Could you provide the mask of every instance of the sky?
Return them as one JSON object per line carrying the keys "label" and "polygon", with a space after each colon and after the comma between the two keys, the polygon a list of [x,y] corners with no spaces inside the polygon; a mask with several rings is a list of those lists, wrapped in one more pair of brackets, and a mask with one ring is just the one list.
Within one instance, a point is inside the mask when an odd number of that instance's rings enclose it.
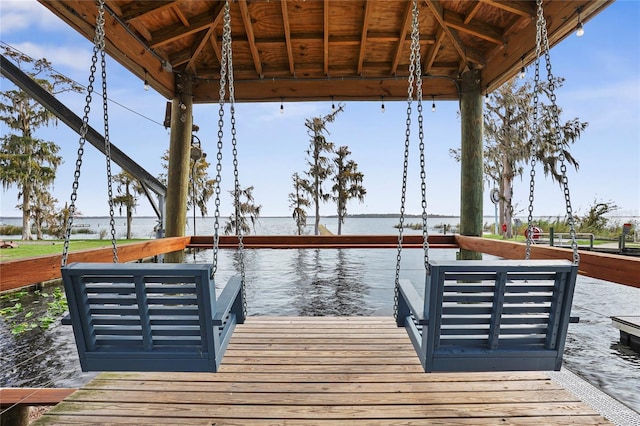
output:
{"label": "sky", "polygon": [[[561,122],[575,118],[590,123],[582,136],[570,149],[579,163],[579,170],[569,169],[568,176],[573,214],[584,215],[595,202],[611,202],[618,206],[615,216],[640,216],[640,1],[618,0],[585,24],[584,37],[571,35],[550,51],[553,75],[566,78],[564,86],[557,90],[557,103],[562,109]],[[288,195],[293,191],[292,174],[306,171],[306,151],[309,141],[304,119],[331,113],[331,102],[285,103],[282,114],[278,103],[238,104],[236,110],[240,186],[254,186],[255,203],[262,206],[262,216],[291,216]],[[385,112],[381,113],[380,102],[349,102],[329,127],[328,140],[339,146],[347,145],[364,178],[363,184],[367,191],[364,202],[351,201],[348,205],[349,214],[398,213],[400,208],[406,101],[385,102]],[[161,158],[169,145],[169,131],[163,127],[166,99],[151,90],[145,92],[142,81],[110,59],[107,64],[110,141],[156,177],[163,172]],[[88,81],[92,44],[34,0],[2,1],[0,5],[0,42],[7,44],[34,58],[46,57],[57,71],[86,86]],[[458,216],[460,211],[460,165],[449,155],[449,149],[460,147],[460,122],[457,101],[436,102],[436,111],[432,113],[429,100],[425,100],[424,116],[428,214]],[[88,143],[84,154],[76,207],[85,216],[108,216],[105,157]],[[59,144],[64,162],[59,168],[52,192],[60,207],[70,200],[79,136],[62,123],[36,130],[35,136]],[[553,183],[538,169],[534,199],[534,216],[565,216],[564,195],[557,183]],[[211,162],[216,155],[218,105],[194,105],[194,121],[200,128],[197,134]],[[415,137],[412,141],[406,211],[411,214],[421,214],[417,141]],[[221,215],[229,215],[233,200],[227,191],[233,187],[230,138],[224,136]],[[0,217],[20,216],[18,190],[14,187],[0,191]],[[529,193],[528,170],[522,179],[516,178],[514,192],[516,216],[526,217]],[[58,98],[80,117],[84,107],[85,94],[64,94]],[[94,96],[89,124],[102,133],[102,105],[99,97]],[[142,196],[134,214],[138,216],[154,216],[154,211],[148,201]],[[494,207],[489,198],[490,186],[485,186],[484,216],[494,216]],[[321,216],[335,215],[335,203],[321,205]],[[14,86],[6,78],[0,78],[0,91]],[[213,198],[209,204],[209,216],[214,214]],[[6,124],[1,123],[1,135],[7,134]],[[216,176],[213,163],[209,175]],[[121,171],[114,163],[113,174]]]}

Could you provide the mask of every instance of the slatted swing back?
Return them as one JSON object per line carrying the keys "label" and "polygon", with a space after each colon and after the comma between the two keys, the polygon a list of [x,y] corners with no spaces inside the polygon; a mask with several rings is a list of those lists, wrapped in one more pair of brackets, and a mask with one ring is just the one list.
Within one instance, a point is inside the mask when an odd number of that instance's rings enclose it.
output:
{"label": "slatted swing back", "polygon": [[[212,265],[196,264],[153,264],[147,263],[119,264],[117,259],[110,168],[104,39],[104,0],[99,0],[94,51],[82,129],[61,268],[62,275],[82,371],[153,371],[216,372],[236,324],[245,322],[244,275],[232,278],[217,298],[214,278],[217,262],[218,234],[217,213],[214,242],[214,261]],[[67,265],[68,250],[89,113],[98,51],[102,57],[102,66],[106,153],[113,252],[114,263],[74,263]],[[229,74],[231,73],[230,58],[231,43],[229,5],[227,1],[224,12],[225,28],[223,55],[229,58]],[[224,105],[224,85],[221,83],[221,110]],[[221,154],[218,158],[218,174],[221,168]],[[226,69],[220,72],[223,81]]]}
{"label": "slatted swing back", "polygon": [[[420,153],[422,188],[424,259],[426,273],[424,296],[420,296],[411,282],[399,279],[407,172],[410,118],[407,122],[403,183],[396,274],[395,316],[398,326],[405,327],[426,372],[439,371],[500,371],[523,370],[560,370],[577,274],[579,258],[575,241],[566,174],[563,179],[569,220],[571,224],[574,253],[574,263],[564,260],[529,260],[530,241],[527,241],[526,260],[468,260],[443,262],[430,260],[428,256],[424,143],[421,117],[419,117]],[[419,114],[421,110],[421,93],[417,2],[414,0],[412,46],[408,98],[408,116],[411,112],[412,82],[416,82]],[[548,43],[541,0],[538,0],[537,44],[538,58],[543,44],[548,62]],[[530,203],[533,203],[533,178],[535,174],[532,170]],[[529,237],[532,225],[532,204],[529,210]]]}

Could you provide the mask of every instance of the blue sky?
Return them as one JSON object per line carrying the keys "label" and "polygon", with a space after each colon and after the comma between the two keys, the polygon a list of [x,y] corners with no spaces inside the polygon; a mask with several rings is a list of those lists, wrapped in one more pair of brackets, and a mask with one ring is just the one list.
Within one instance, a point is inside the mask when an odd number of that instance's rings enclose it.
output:
{"label": "blue sky", "polygon": [[[579,171],[569,170],[569,183],[574,213],[583,215],[595,201],[612,201],[621,208],[614,214],[622,216],[640,215],[640,1],[618,0],[585,25],[585,35],[580,38],[572,35],[551,50],[553,74],[567,79],[564,86],[557,92],[558,105],[563,108],[562,121],[576,117],[590,124],[582,137],[571,149],[580,164]],[[306,170],[305,153],[309,141],[304,119],[330,113],[331,101],[312,103],[285,103],[282,115],[279,104],[239,104],[236,113],[241,186],[253,185],[256,203],[263,205],[262,216],[290,216],[288,195],[292,190],[291,175]],[[330,126],[329,140],[338,146],[347,145],[364,176],[367,195],[364,203],[353,202],[348,205],[349,213],[394,213],[399,212],[406,102],[385,102],[386,112],[381,114],[379,102],[346,102],[345,109]],[[169,145],[169,133],[162,125],[166,100],[152,90],[144,91],[142,82],[113,61],[108,61],[109,98],[130,109],[109,103],[109,120],[111,141],[156,177],[162,171],[160,158]],[[88,78],[92,45],[36,1],[2,1],[0,5],[0,40],[35,58],[46,57],[56,70],[86,86]],[[460,125],[457,102],[437,102],[437,111],[432,113],[428,99],[424,112],[427,156],[428,213],[458,216],[460,207],[459,184],[459,166],[449,154],[449,149],[460,146]],[[105,159],[94,147],[87,145],[76,206],[86,216],[102,216],[108,214]],[[78,136],[63,124],[36,131],[36,136],[60,144],[65,163],[59,168],[53,193],[61,206],[70,199]],[[563,192],[539,171],[536,186],[534,214],[548,216],[564,215]],[[217,105],[195,105],[193,121],[201,127],[198,136],[211,160],[215,157]],[[232,201],[227,192],[233,186],[230,141],[225,139],[222,187],[222,215],[228,215]],[[413,180],[408,189],[407,213],[421,213],[416,144],[409,173]],[[0,216],[19,216],[17,190],[13,188],[1,193]],[[514,189],[516,213],[525,216],[528,200],[528,171],[523,180],[517,179]],[[68,94],[60,97],[77,115],[82,115],[85,94]],[[90,124],[101,131],[101,101],[94,96]],[[153,210],[143,197],[135,215],[153,216]],[[487,187],[484,206],[485,217],[494,215]],[[335,204],[328,203],[321,206],[321,215],[335,214]],[[10,87],[11,83],[2,77],[0,84],[2,91]],[[213,215],[213,199],[208,212]],[[2,124],[2,135],[8,131]],[[212,166],[210,176],[216,175]]]}

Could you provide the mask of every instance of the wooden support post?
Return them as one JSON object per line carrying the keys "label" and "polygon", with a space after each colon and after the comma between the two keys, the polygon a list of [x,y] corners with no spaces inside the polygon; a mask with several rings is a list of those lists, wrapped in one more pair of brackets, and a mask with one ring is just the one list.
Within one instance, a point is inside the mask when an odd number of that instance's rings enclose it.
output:
{"label": "wooden support post", "polygon": [[[482,236],[483,200],[483,114],[481,86],[481,74],[479,70],[471,70],[462,74],[460,106],[461,118],[461,205],[460,234],[468,236]],[[459,259],[464,260],[482,259],[482,253],[461,249]]]}
{"label": "wooden support post", "polygon": [[[187,206],[190,152],[192,129],[192,83],[191,76],[187,74],[177,74],[176,79],[176,94],[172,101],[170,148],[168,167],[168,182],[166,202],[166,237],[172,237],[185,236],[187,212]],[[184,259],[184,251],[177,251],[166,254],[165,259],[166,263],[182,263]]]}

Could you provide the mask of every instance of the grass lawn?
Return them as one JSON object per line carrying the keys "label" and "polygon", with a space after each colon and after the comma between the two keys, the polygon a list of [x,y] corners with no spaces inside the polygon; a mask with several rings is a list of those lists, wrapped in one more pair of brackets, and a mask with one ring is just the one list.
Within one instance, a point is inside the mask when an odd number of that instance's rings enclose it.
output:
{"label": "grass lawn", "polygon": [[[64,244],[64,240],[46,240],[32,241],[12,240],[18,247],[0,249],[0,262],[10,260],[20,259],[45,255],[62,254]],[[71,240],[69,247],[70,252],[88,249],[103,248],[111,247],[111,240]],[[127,243],[147,241],[146,239],[135,239],[127,240],[117,240],[118,245]]]}

